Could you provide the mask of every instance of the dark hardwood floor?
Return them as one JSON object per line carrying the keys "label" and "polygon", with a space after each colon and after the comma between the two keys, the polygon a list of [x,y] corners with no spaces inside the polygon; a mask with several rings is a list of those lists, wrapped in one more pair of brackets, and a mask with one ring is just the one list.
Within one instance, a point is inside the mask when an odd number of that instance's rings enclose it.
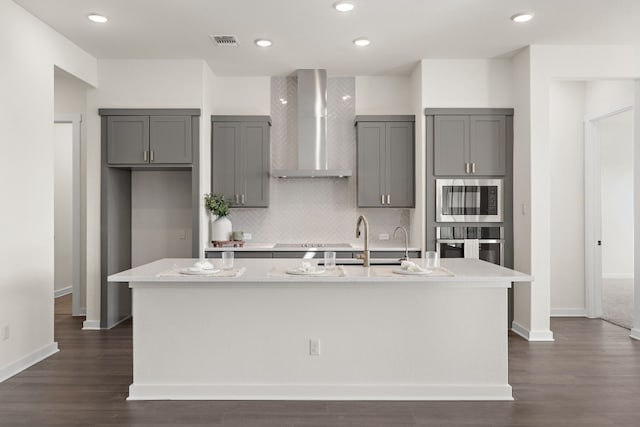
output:
{"label": "dark hardwood floor", "polygon": [[125,401],[132,374],[131,323],[127,322],[110,331],[80,331],[82,319],[65,314],[56,314],[55,336],[62,351],[0,385],[0,426],[209,426],[232,427],[259,426],[297,427],[344,426],[362,427],[393,426],[640,426],[640,342],[628,339],[628,331],[603,321],[576,318],[552,319],[552,327],[557,341],[550,343],[529,343],[516,336],[510,336],[510,381],[514,390],[515,401],[509,402],[289,402],[179,401],[132,402]]}

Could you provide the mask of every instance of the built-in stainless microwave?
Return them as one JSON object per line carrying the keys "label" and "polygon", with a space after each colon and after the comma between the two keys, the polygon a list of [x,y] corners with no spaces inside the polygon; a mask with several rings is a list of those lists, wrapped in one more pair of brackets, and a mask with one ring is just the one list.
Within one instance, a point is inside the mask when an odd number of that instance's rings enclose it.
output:
{"label": "built-in stainless microwave", "polygon": [[503,222],[503,179],[436,179],[436,222]]}

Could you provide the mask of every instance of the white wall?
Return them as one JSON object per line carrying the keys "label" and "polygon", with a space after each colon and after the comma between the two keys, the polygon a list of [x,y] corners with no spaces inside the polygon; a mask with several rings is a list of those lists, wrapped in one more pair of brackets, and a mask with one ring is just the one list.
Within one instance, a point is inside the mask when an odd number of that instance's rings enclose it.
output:
{"label": "white wall", "polygon": [[586,113],[590,115],[601,115],[626,106],[634,105],[634,80],[593,80],[586,82],[585,109]]}
{"label": "white wall", "polygon": [[63,114],[81,114],[82,118],[80,125],[80,232],[80,272],[79,295],[75,295],[79,300],[79,308],[82,313],[86,312],[86,196],[86,156],[87,148],[86,111],[87,90],[89,86],[81,80],[58,68],[55,68],[54,75],[54,110],[56,115]]}
{"label": "white wall", "polygon": [[[520,293],[516,292],[516,305],[530,305],[531,315],[526,324],[522,325],[532,340],[548,340],[553,338],[549,326],[550,304],[550,263],[551,209],[550,130],[549,99],[551,82],[555,79],[589,80],[594,79],[630,79],[640,76],[640,48],[621,46],[548,46],[536,45],[529,48],[530,60],[529,100],[531,111],[529,118],[530,133],[531,195],[531,272],[536,278],[534,285]],[[518,84],[528,84],[524,81]]]}
{"label": "white wall", "polygon": [[[531,55],[530,48],[525,48],[512,59],[512,86],[514,106],[513,188],[514,249],[514,269],[531,274],[532,269],[531,262],[531,165],[530,157],[531,153],[531,97],[530,74]],[[532,283],[519,283],[514,288],[514,327],[521,326],[528,329],[531,322],[531,306],[529,298],[532,287]]]}
{"label": "white wall", "polygon": [[[601,114],[633,103],[633,81],[577,81],[555,80],[549,86],[549,120],[551,179],[551,237],[550,284],[551,288],[551,315],[585,315],[585,297],[584,230],[585,224],[584,201],[584,117]],[[619,140],[617,133],[624,132],[619,126],[623,124],[619,117],[612,125],[604,126],[604,122],[598,123],[598,129],[609,133],[609,139],[615,139],[602,153],[603,169],[602,173],[603,191],[603,241],[610,243],[603,250],[603,271],[607,271],[606,275],[621,275],[632,276],[633,238],[629,230],[633,229],[633,211],[631,138],[632,114],[626,113],[626,141]],[[626,175],[627,186],[622,187],[619,182]],[[607,207],[614,207],[611,211],[607,211]],[[578,191],[566,191],[572,188]]]}
{"label": "white wall", "polygon": [[423,87],[423,83],[422,62],[419,62],[412,71],[410,77],[410,96],[412,110],[416,117],[415,128],[416,154],[415,169],[415,209],[410,210],[410,218],[411,232],[410,239],[411,245],[419,247],[423,251],[433,249],[431,248],[425,248],[426,242],[426,234],[425,225],[426,217],[425,202],[426,180],[426,162],[425,158],[426,146],[426,128],[424,111],[422,99]]}
{"label": "white wall", "polygon": [[550,285],[551,289],[551,313],[558,315],[577,315],[584,314],[585,306],[584,229],[585,225],[584,204],[584,126],[585,104],[585,83],[581,81],[553,81],[550,86],[549,106],[550,124],[550,146],[551,180],[554,184],[551,187],[551,245],[550,249],[551,263]]}
{"label": "white wall", "polygon": [[54,291],[59,292],[66,289],[69,293],[73,284],[72,269],[73,264],[72,253],[73,236],[72,229],[73,223],[72,218],[73,179],[72,175],[73,169],[72,153],[73,147],[73,125],[69,123],[57,123],[54,128],[54,207],[53,211],[54,221]]}
{"label": "white wall", "polygon": [[[98,69],[100,84],[99,88],[87,91],[87,131],[88,135],[87,158],[87,325],[95,326],[100,317],[100,138],[100,118],[98,114],[98,108],[202,108],[203,98],[203,60],[98,60]],[[191,228],[191,217],[179,216],[179,224],[166,224],[165,229],[156,223],[158,235],[154,238],[168,246],[172,242],[178,247],[182,248],[185,242],[174,229]],[[136,252],[132,257],[144,257],[144,251],[154,251],[154,242],[142,238],[131,245]],[[160,214],[163,210],[173,210],[173,202],[165,198],[155,200],[158,204],[152,207]],[[150,194],[158,194],[163,188],[164,181],[147,182]],[[150,198],[143,197],[139,201],[140,191],[132,196],[132,203],[142,210],[141,203],[151,203]],[[200,145],[209,143],[201,136]],[[185,257],[191,256],[191,251],[183,253]],[[191,191],[190,186],[184,188],[185,193]],[[142,236],[136,235],[136,239]]]}
{"label": "white wall", "polygon": [[97,84],[97,72],[95,59],[9,0],[0,0],[0,26],[2,33],[0,40],[0,129],[0,143],[3,154],[0,158],[0,190],[3,200],[0,216],[0,256],[3,272],[0,284],[0,328],[10,327],[10,339],[0,341],[0,381],[55,351],[57,347],[53,341],[54,229],[52,210],[53,200],[54,64],[93,85]]}
{"label": "white wall", "polygon": [[271,89],[269,76],[243,77],[222,77],[216,76],[212,82],[212,93],[213,97],[212,102],[212,114],[217,115],[270,115],[270,99]]}
{"label": "white wall", "polygon": [[601,179],[602,245],[602,274],[604,278],[632,278],[634,253],[633,238],[634,221],[633,216],[633,112],[628,111],[596,122],[597,136],[600,149]]}
{"label": "white wall", "polygon": [[356,115],[403,115],[416,114],[412,107],[411,86],[411,82],[409,77],[401,76],[355,76],[355,107]]}
{"label": "white wall", "polygon": [[433,108],[459,108],[463,107],[474,108],[509,108],[513,107],[511,59],[423,59],[422,66],[423,106]]}
{"label": "white wall", "polygon": [[209,247],[209,215],[204,205],[204,194],[211,192],[211,122],[210,117],[213,113],[216,103],[216,77],[211,70],[206,62],[203,62],[202,67],[203,78],[202,99],[202,115],[200,124],[201,128],[200,132],[201,136],[200,155],[200,201],[199,218],[200,232],[199,245],[200,253],[204,255],[204,248]]}

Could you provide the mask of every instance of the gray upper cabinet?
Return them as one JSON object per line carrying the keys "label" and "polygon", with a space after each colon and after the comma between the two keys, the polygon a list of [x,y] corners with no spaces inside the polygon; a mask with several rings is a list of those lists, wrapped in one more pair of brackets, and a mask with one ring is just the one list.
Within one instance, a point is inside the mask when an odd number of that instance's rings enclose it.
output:
{"label": "gray upper cabinet", "polygon": [[506,126],[505,115],[443,115],[434,117],[434,175],[504,175],[506,171]]}
{"label": "gray upper cabinet", "polygon": [[504,116],[470,116],[470,144],[469,161],[472,162],[472,172],[478,175],[504,175],[506,170],[506,122]]}
{"label": "gray upper cabinet", "polygon": [[212,192],[224,194],[226,199],[235,207],[268,207],[269,201],[270,153],[270,119],[266,116],[212,116]]}
{"label": "gray upper cabinet", "polygon": [[357,120],[357,173],[358,207],[413,207],[415,202],[414,148],[414,125],[413,116],[359,116]]}
{"label": "gray upper cabinet", "polygon": [[107,162],[111,164],[137,164],[148,162],[149,136],[149,116],[111,116],[107,118]]}
{"label": "gray upper cabinet", "polygon": [[108,164],[125,165],[162,164],[192,164],[192,131],[191,116],[150,116],[137,115],[133,116],[107,116],[107,160]]}
{"label": "gray upper cabinet", "polygon": [[150,163],[184,163],[188,164],[192,162],[192,153],[191,120],[190,116],[150,116],[150,150],[149,159]]}

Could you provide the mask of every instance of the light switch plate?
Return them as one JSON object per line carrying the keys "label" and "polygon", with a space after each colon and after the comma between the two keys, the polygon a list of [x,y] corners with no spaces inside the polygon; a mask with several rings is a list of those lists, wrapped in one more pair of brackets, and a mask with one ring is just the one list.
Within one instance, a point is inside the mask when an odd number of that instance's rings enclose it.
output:
{"label": "light switch plate", "polygon": [[251,240],[252,238],[252,234],[247,232],[244,232],[244,240]]}

